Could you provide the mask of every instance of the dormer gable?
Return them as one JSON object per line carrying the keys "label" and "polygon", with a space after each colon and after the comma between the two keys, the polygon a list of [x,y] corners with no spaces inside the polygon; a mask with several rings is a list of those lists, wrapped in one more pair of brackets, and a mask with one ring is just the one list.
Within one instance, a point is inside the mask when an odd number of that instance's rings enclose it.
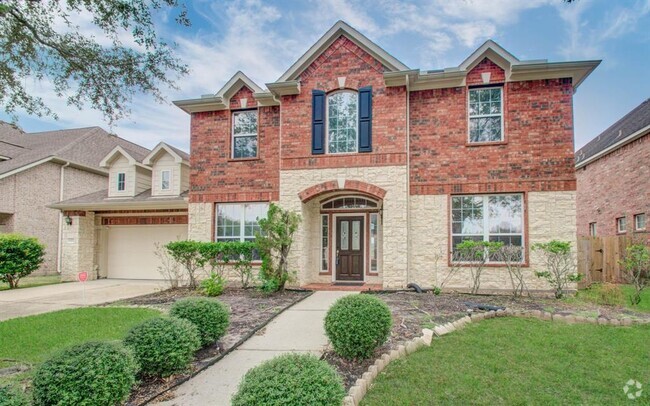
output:
{"label": "dormer gable", "polygon": [[152,196],[166,196],[179,195],[189,189],[189,156],[188,154],[161,141],[143,160],[143,164],[147,165],[151,167],[151,184]]}
{"label": "dormer gable", "polygon": [[108,169],[109,174],[108,197],[132,197],[145,191],[151,188],[151,168],[140,163],[128,152],[120,146],[116,146],[113,150],[106,155],[100,162],[100,166]]}

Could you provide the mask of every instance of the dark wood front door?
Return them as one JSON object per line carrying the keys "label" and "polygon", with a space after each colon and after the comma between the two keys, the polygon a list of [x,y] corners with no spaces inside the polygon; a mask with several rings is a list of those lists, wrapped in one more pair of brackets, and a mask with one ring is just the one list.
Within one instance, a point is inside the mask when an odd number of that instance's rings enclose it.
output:
{"label": "dark wood front door", "polygon": [[363,281],[364,252],[364,216],[359,217],[338,217],[336,223],[336,279],[342,281]]}

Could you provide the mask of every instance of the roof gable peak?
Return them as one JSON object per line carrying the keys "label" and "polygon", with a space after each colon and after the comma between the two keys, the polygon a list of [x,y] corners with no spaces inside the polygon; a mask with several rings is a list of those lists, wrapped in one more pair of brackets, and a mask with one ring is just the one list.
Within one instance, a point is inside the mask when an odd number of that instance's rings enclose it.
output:
{"label": "roof gable peak", "polygon": [[172,147],[164,142],[160,142],[143,160],[143,165],[152,165],[159,157],[163,153],[167,153],[174,158],[174,162],[181,164],[181,163],[188,164],[187,158],[183,156]]}
{"label": "roof gable peak", "polygon": [[349,39],[362,49],[380,62],[392,71],[397,71],[408,70],[409,68],[358,31],[342,20],[339,20],[288,69],[276,82],[284,82],[296,80],[305,69],[333,43],[342,35]]}

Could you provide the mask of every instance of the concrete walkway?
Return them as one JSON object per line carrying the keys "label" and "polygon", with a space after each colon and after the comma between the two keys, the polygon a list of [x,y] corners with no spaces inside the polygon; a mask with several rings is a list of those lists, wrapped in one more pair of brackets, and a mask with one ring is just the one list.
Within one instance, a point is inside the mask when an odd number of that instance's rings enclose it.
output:
{"label": "concrete walkway", "polygon": [[278,355],[289,352],[312,353],[319,356],[327,342],[323,325],[326,312],[336,299],[355,292],[338,292],[320,291],[292,307],[280,315],[263,330],[260,335],[253,336],[241,346],[213,365],[176,389],[174,399],[156,404],[169,406],[214,405],[228,405],[242,378],[249,369]]}
{"label": "concrete walkway", "polygon": [[130,280],[103,279],[86,282],[85,296],[83,292],[84,288],[80,282],[73,282],[11,290],[0,291],[0,321],[15,318],[71,308],[101,304],[151,293],[164,289],[164,283],[160,281]]}

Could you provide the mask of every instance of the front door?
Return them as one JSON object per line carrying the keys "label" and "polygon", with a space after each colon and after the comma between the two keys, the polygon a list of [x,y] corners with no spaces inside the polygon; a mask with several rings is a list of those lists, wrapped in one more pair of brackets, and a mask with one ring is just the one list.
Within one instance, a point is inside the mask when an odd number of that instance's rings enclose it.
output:
{"label": "front door", "polygon": [[364,252],[364,217],[349,217],[338,217],[336,223],[336,279],[342,281],[363,281]]}

